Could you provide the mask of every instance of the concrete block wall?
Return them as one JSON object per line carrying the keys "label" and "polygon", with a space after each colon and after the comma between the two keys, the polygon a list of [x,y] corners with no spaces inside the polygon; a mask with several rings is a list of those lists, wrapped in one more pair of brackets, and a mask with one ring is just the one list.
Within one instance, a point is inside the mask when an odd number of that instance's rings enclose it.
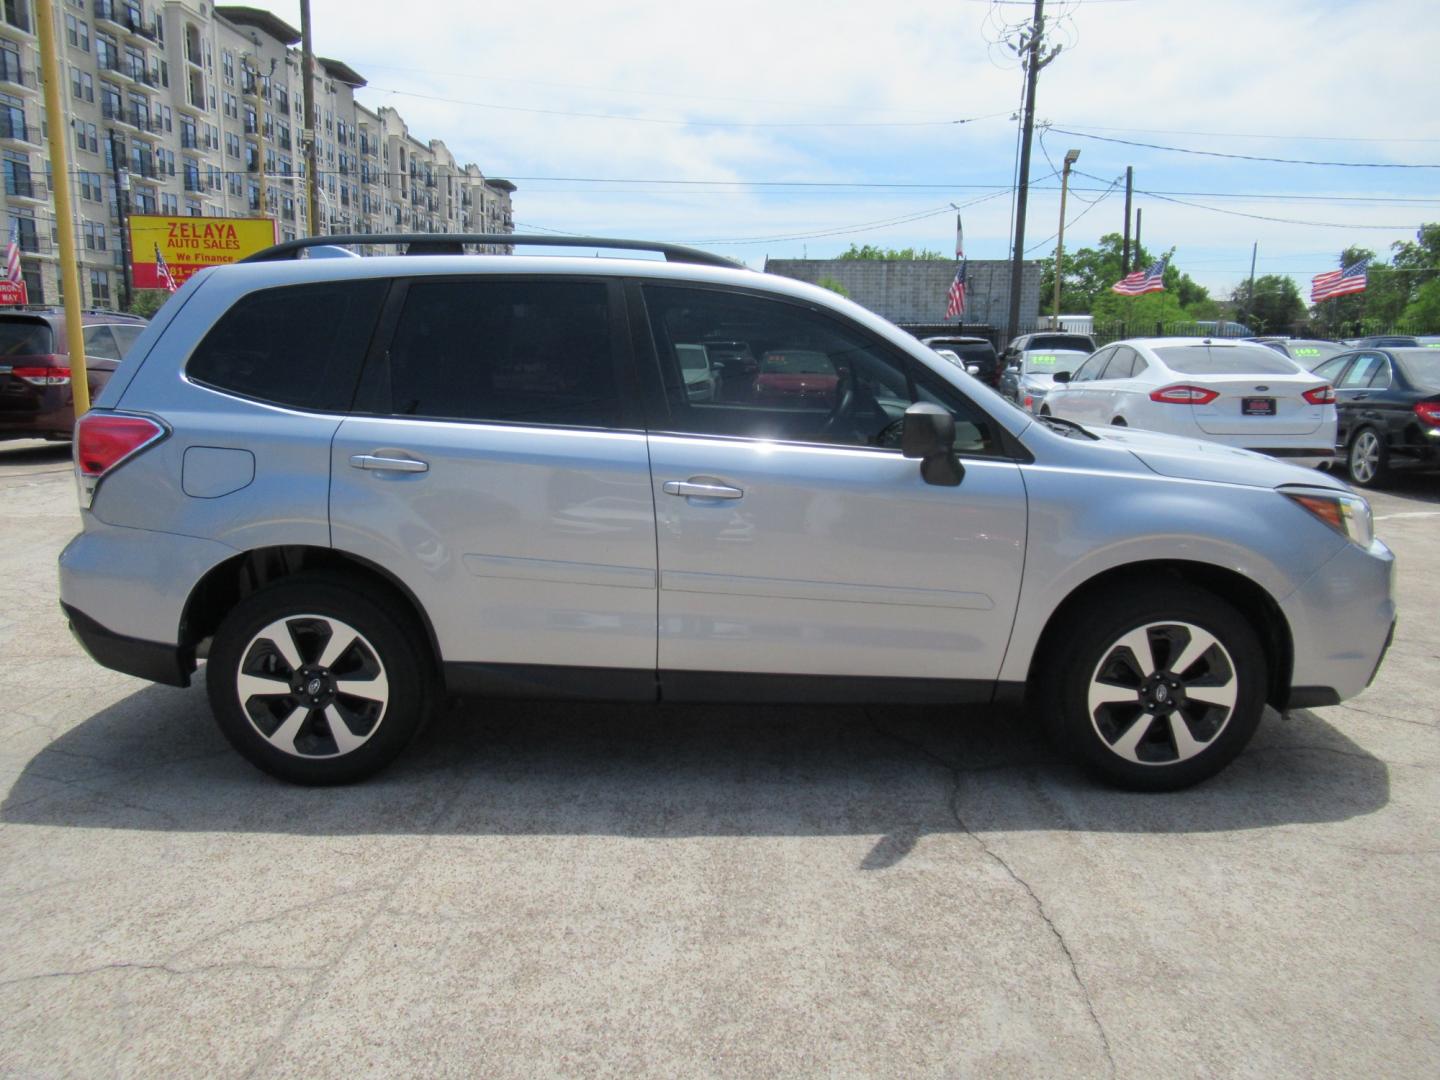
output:
{"label": "concrete block wall", "polygon": [[[839,282],[853,300],[895,323],[939,323],[960,321],[945,319],[949,288],[957,266],[950,260],[898,261],[870,260],[767,260],[766,271],[817,284],[826,277]],[[1005,326],[1008,317],[1010,264],[1007,260],[970,260],[967,269],[967,303],[963,322]],[[1020,312],[1021,325],[1029,325],[1038,318],[1041,262],[1029,260],[1023,264]]]}

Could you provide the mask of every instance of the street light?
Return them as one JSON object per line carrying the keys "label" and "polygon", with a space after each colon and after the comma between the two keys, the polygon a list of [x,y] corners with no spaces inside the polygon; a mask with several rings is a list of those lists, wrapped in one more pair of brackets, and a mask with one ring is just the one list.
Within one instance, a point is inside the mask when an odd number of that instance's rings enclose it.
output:
{"label": "street light", "polygon": [[1080,155],[1080,149],[1069,149],[1065,155],[1063,165],[1058,238],[1055,261],[1054,309],[1052,315],[1052,329],[1059,329],[1062,266],[1064,239],[1066,200],[1068,188],[1068,179],[1072,167]]}

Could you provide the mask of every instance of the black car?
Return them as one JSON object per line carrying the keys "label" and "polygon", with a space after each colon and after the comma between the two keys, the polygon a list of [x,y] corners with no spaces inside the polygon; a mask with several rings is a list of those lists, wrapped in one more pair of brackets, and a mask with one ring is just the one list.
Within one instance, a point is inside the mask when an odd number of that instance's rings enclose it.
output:
{"label": "black car", "polygon": [[1406,335],[1375,335],[1358,339],[1354,343],[1354,347],[1375,348],[1411,348],[1416,347],[1420,344],[1415,337]]}
{"label": "black car", "polygon": [[1440,350],[1423,348],[1362,348],[1336,357],[1316,367],[1314,373],[1329,380],[1335,387],[1338,418],[1337,451],[1343,455],[1349,479],[1359,487],[1372,487],[1384,484],[1395,467],[1403,464],[1440,465]]}
{"label": "black car", "polygon": [[955,353],[967,369],[972,366],[979,369],[973,375],[989,386],[997,388],[1000,376],[1000,361],[995,347],[985,338],[970,336],[936,336],[921,339],[924,344],[935,350],[945,349]]}

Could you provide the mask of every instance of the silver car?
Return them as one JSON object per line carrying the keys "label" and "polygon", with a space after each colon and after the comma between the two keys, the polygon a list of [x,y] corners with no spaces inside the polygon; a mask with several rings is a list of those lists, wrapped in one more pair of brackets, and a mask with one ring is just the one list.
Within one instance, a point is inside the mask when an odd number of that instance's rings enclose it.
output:
{"label": "silver car", "polygon": [[[1394,624],[1391,552],[1372,535],[1369,505],[1333,478],[1223,445],[1031,417],[891,324],[824,289],[739,268],[707,253],[651,244],[669,261],[522,256],[291,258],[322,239],[285,243],[245,263],[201,271],[164,305],[76,431],[75,458],[83,530],[60,555],[60,597],[75,634],[100,664],[183,687],[204,659],[209,703],[224,734],[258,768],[311,785],[356,780],[394,760],[445,696],[582,698],[614,701],[921,702],[950,706],[1026,701],[1075,759],[1107,781],[1137,789],[1175,789],[1211,776],[1244,748],[1268,703],[1279,709],[1334,703],[1362,691],[1376,672]],[[684,358],[705,343],[723,343],[715,393],[698,394]],[[753,357],[827,356],[823,374],[756,369]],[[417,238],[359,237],[334,242],[388,244]],[[503,237],[507,244],[560,243],[556,238]]]}

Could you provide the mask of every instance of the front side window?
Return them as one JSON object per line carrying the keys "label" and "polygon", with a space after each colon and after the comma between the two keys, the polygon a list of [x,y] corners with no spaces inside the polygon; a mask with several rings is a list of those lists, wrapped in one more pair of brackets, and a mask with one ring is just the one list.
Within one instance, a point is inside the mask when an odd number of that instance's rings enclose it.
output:
{"label": "front side window", "polygon": [[991,422],[946,381],[915,360],[835,318],[804,306],[762,296],[712,289],[650,285],[643,290],[669,408],[665,429],[684,433],[897,449],[904,410],[917,401],[931,401],[950,409],[957,419],[957,449],[974,453],[992,453],[996,442]]}
{"label": "front side window", "polygon": [[426,418],[595,427],[619,427],[622,423],[622,400],[612,339],[608,287],[595,282],[472,280],[462,281],[415,281],[410,284],[389,352],[389,408],[393,414]]}
{"label": "front side window", "polygon": [[1070,381],[1072,383],[1079,383],[1093,381],[1100,377],[1110,357],[1114,355],[1115,349],[1111,348],[1097,353],[1088,359],[1074,374]]}
{"label": "front side window", "polygon": [[334,412],[347,410],[388,282],[376,279],[291,286],[264,290],[244,296],[218,321],[195,350],[186,367],[190,379],[218,389],[280,405]]}

